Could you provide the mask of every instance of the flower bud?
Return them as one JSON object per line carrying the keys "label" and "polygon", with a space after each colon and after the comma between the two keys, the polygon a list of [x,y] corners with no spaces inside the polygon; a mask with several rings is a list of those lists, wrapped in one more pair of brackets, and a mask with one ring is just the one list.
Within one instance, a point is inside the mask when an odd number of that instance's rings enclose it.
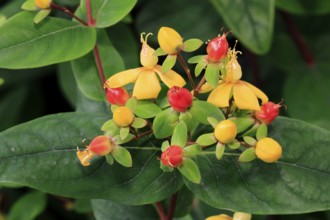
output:
{"label": "flower bud", "polygon": [[233,218],[225,214],[221,214],[219,215],[211,216],[206,218],[205,220],[233,220]]}
{"label": "flower bud", "polygon": [[140,53],[140,62],[142,65],[142,66],[151,68],[155,66],[158,62],[158,57],[159,56],[155,55],[155,50],[152,48],[147,44],[147,40],[148,36],[152,35],[152,33],[149,33],[143,38],[144,33],[141,34],[141,39],[142,47]]}
{"label": "flower bud", "polygon": [[271,123],[279,114],[279,108],[282,106],[281,103],[276,104],[272,102],[268,102],[264,104],[259,108],[261,108],[260,110],[255,112],[255,115],[257,119],[266,124],[271,124]]}
{"label": "flower bud", "polygon": [[49,0],[36,0],[34,1],[36,6],[40,9],[49,9],[51,5],[51,2],[53,1]]}
{"label": "flower bud", "polygon": [[271,138],[266,137],[258,141],[256,145],[256,149],[255,152],[257,157],[263,161],[268,163],[272,163],[275,162],[281,157],[282,153],[282,148],[279,144],[278,142]]}
{"label": "flower bud", "polygon": [[181,112],[185,112],[192,104],[193,97],[190,91],[185,88],[177,87],[179,86],[174,86],[170,90],[169,89],[167,94],[169,103],[175,111]]}
{"label": "flower bud", "polygon": [[161,155],[161,161],[163,165],[173,167],[177,167],[181,165],[183,161],[183,151],[182,147],[174,145],[170,145]]}
{"label": "flower bud", "polygon": [[232,142],[235,138],[237,134],[237,128],[235,123],[230,120],[224,120],[222,121],[216,125],[214,132],[215,138],[220,142],[226,144]]}
{"label": "flower bud", "polygon": [[113,118],[115,123],[119,126],[122,127],[126,127],[130,125],[132,123],[134,119],[134,115],[133,113],[128,107],[124,106],[119,106],[121,107],[116,108],[113,114]]}
{"label": "flower bud", "polygon": [[183,40],[179,33],[174,30],[174,29],[167,27],[161,27],[158,33],[158,41],[160,46],[162,50],[171,55],[176,54],[180,51],[183,46]]}
{"label": "flower bud", "polygon": [[229,48],[228,42],[226,38],[226,34],[224,34],[222,35],[212,39],[208,44],[207,48],[208,60],[211,62],[218,62],[226,56]]}
{"label": "flower bud", "polygon": [[231,56],[229,61],[226,65],[226,74],[225,81],[230,82],[235,82],[241,79],[242,75],[242,72],[240,64],[238,63],[236,55],[238,52],[234,50],[231,50],[230,52],[230,56]]}
{"label": "flower bud", "polygon": [[121,87],[119,88],[107,88],[106,97],[109,103],[115,105],[125,105],[127,100],[131,97],[130,96],[125,88]]}
{"label": "flower bud", "polygon": [[95,137],[90,143],[88,147],[88,149],[97,155],[102,156],[104,156],[110,153],[112,149],[112,144],[109,138],[110,137],[108,137],[104,135],[100,135],[100,136]]}

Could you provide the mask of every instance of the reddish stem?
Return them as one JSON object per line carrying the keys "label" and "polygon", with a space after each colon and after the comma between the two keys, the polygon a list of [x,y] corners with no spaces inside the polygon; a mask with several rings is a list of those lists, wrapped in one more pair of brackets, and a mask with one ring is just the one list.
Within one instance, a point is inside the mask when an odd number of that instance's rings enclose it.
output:
{"label": "reddish stem", "polygon": [[201,79],[197,86],[194,90],[194,96],[197,96],[198,95],[200,91],[202,86],[203,86],[206,81],[205,74]]}
{"label": "reddish stem", "polygon": [[75,15],[68,9],[64,7],[54,4],[56,3],[51,2],[50,7],[54,9],[59,10],[67,14],[73,18],[74,18],[78,21],[85,26],[88,26],[88,24],[84,21]]}
{"label": "reddish stem", "polygon": [[192,87],[192,89],[196,90],[195,89],[195,85],[193,80],[192,77],[190,70],[187,65],[185,61],[180,53],[178,53],[177,56],[180,63],[184,69],[187,75],[189,80]]}
{"label": "reddish stem", "polygon": [[287,28],[291,35],[294,40],[294,41],[305,61],[309,67],[313,67],[315,64],[314,58],[310,51],[309,51],[308,47],[303,38],[299,30],[288,13],[282,11],[280,12],[287,26]]}
{"label": "reddish stem", "polygon": [[[102,62],[98,48],[97,44],[96,44],[93,50],[95,60],[98,71],[99,76],[101,81],[102,87],[104,87],[106,81],[103,68],[102,66]],[[106,89],[103,90],[106,91]]]}
{"label": "reddish stem", "polygon": [[92,11],[91,7],[90,0],[86,0],[86,8],[88,23],[89,26],[93,26],[95,25],[95,21],[92,16]]}
{"label": "reddish stem", "polygon": [[160,218],[160,220],[168,220],[166,219],[166,215],[164,209],[164,208],[161,202],[157,202],[156,204],[155,202],[155,207],[158,214]]}
{"label": "reddish stem", "polygon": [[173,194],[170,201],[170,205],[168,213],[167,220],[172,220],[175,212],[176,206],[177,197],[177,193],[176,193],[174,194]]}

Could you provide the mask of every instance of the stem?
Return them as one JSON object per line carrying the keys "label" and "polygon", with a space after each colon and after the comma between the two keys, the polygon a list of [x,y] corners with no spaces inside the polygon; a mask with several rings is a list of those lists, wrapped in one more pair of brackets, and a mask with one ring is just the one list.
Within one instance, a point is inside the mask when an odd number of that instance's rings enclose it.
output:
{"label": "stem", "polygon": [[80,18],[73,14],[70,10],[66,8],[55,4],[56,3],[51,2],[50,6],[51,8],[59,10],[67,14],[73,18],[74,18],[78,21],[85,26],[88,26],[88,23],[87,23]]}
{"label": "stem", "polygon": [[98,70],[98,74],[101,81],[102,87],[103,88],[105,84],[106,81],[104,71],[102,66],[102,62],[98,48],[97,44],[95,44],[93,51],[94,56],[96,64]]}
{"label": "stem", "polygon": [[185,61],[180,53],[178,53],[177,56],[180,63],[184,69],[187,75],[189,80],[192,87],[192,89],[196,90],[195,89],[195,85],[193,80],[192,77],[191,73]]}
{"label": "stem", "polygon": [[204,74],[197,86],[194,90],[194,96],[197,96],[198,95],[200,91],[202,86],[203,86],[206,81],[205,75]]}
{"label": "stem", "polygon": [[90,0],[86,0],[86,8],[88,23],[89,26],[93,26],[95,25],[95,21],[92,16],[92,12],[91,7]]}
{"label": "stem", "polygon": [[126,149],[130,149],[135,150],[133,149],[140,150],[152,150],[159,151],[162,149],[155,147],[134,147],[126,146],[128,147],[125,146]]}
{"label": "stem", "polygon": [[241,144],[239,145],[241,145],[248,148],[252,147],[252,146],[243,141],[238,142]]}
{"label": "stem", "polygon": [[[211,155],[215,154],[215,151],[205,151],[199,154],[203,155]],[[240,154],[236,153],[224,153],[224,155],[231,156],[240,156]]]}
{"label": "stem", "polygon": [[170,206],[168,211],[167,220],[172,220],[175,212],[176,206],[177,197],[177,193],[176,193],[172,195],[170,202]]}
{"label": "stem", "polygon": [[166,220],[166,217],[165,213],[164,208],[161,202],[157,202],[156,204],[155,202],[155,208],[160,218],[160,220]]}
{"label": "stem", "polygon": [[299,30],[291,18],[290,15],[285,12],[281,12],[283,11],[280,12],[287,26],[288,30],[292,36],[292,37],[298,48],[306,63],[309,67],[313,67],[315,64],[314,58],[310,51],[309,51],[308,47],[303,38]]}
{"label": "stem", "polygon": [[150,130],[146,131],[142,133],[140,133],[140,134],[136,136],[132,139],[133,141],[143,137],[152,133],[153,133],[153,130]]}

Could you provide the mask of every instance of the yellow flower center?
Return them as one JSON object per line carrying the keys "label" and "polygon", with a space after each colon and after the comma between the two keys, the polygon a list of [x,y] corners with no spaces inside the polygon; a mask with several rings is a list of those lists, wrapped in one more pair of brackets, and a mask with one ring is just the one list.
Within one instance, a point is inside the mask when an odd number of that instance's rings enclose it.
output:
{"label": "yellow flower center", "polygon": [[148,36],[152,35],[152,33],[148,33],[144,39],[144,34],[146,33],[142,33],[141,36],[142,50],[141,48],[140,55],[140,61],[142,65],[142,66],[150,68],[154,67],[158,62],[158,58],[155,54],[155,50],[152,48],[147,44],[147,40]]}
{"label": "yellow flower center", "polygon": [[50,0],[35,0],[35,5],[40,9],[46,9],[50,8],[50,5],[52,1]]}
{"label": "yellow flower center", "polygon": [[172,55],[177,53],[178,52],[179,52],[183,45],[183,40],[179,33],[174,30],[174,29],[167,27],[161,27],[158,33],[158,40],[159,44],[163,51],[164,51],[168,54]]}
{"label": "yellow flower center", "polygon": [[237,128],[235,123],[230,120],[223,120],[215,127],[214,134],[215,138],[222,143],[224,143],[224,144],[232,142],[235,138],[237,133]]}
{"label": "yellow flower center", "polygon": [[257,142],[255,152],[257,157],[265,162],[270,163],[272,163],[276,161],[281,157],[282,153],[282,148],[279,144],[278,142],[271,138],[266,137]]}
{"label": "yellow flower center", "polygon": [[122,106],[117,108],[116,108],[113,114],[113,118],[115,123],[119,126],[122,127],[126,127],[130,125],[133,121],[134,119],[134,115],[132,111],[127,107],[126,106]]}

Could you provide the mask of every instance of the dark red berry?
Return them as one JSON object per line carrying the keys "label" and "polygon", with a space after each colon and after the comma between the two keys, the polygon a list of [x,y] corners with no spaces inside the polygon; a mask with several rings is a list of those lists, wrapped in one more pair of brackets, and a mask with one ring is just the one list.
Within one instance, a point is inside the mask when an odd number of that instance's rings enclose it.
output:
{"label": "dark red berry", "polygon": [[174,145],[173,145],[169,147],[161,154],[161,161],[163,165],[173,167],[177,167],[181,165],[183,161],[183,151],[182,147]]}
{"label": "dark red berry", "polygon": [[169,90],[167,94],[169,103],[175,111],[181,112],[185,112],[192,104],[193,97],[190,91],[185,88],[177,87],[179,86],[174,86]]}
{"label": "dark red berry", "polygon": [[212,39],[208,44],[207,48],[208,60],[212,62],[217,62],[224,58],[227,54],[229,46],[226,38],[226,34],[224,34],[222,35]]}
{"label": "dark red berry", "polygon": [[269,103],[266,103],[260,107],[262,109],[260,110],[255,112],[255,115],[257,119],[264,123],[268,125],[269,124],[279,115],[279,108],[282,106],[281,103],[276,104],[272,102],[267,102]]}
{"label": "dark red berry", "polygon": [[106,97],[109,103],[115,105],[119,105],[123,106],[130,97],[126,89],[121,87],[122,88],[107,88],[107,90]]}

